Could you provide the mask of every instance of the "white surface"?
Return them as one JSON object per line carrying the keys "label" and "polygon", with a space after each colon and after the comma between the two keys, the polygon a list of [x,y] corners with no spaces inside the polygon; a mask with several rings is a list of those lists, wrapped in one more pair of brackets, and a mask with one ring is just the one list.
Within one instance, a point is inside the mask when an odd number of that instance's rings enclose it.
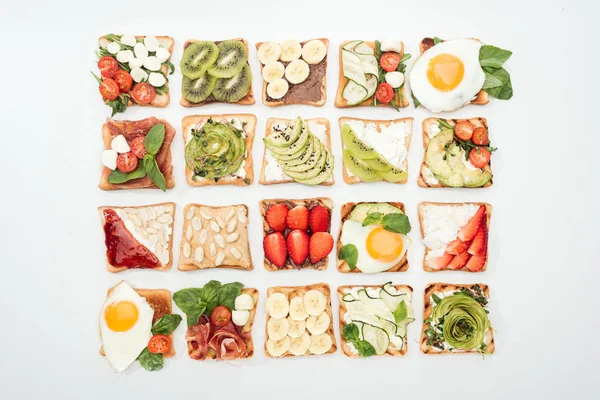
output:
{"label": "white surface", "polygon": [[[279,2],[240,1],[246,10],[227,2],[161,2],[144,1],[139,8],[133,2],[95,3],[76,1],[35,2],[1,0],[0,29],[3,38],[2,87],[1,105],[3,150],[0,161],[4,177],[0,200],[1,295],[0,310],[0,396],[4,399],[143,399],[224,398],[250,399],[283,398],[387,398],[391,396],[476,399],[541,398],[593,398],[599,353],[596,284],[598,280],[598,185],[594,176],[599,145],[597,69],[597,9],[565,1],[349,2],[337,7],[323,1]],[[338,69],[337,45],[345,39],[382,38],[392,35],[404,40],[407,51],[416,56],[418,41],[426,35],[445,37],[480,37],[483,41],[515,51],[508,64],[516,96],[509,102],[493,101],[486,107],[470,106],[451,115],[455,117],[486,116],[490,122],[492,143],[500,149],[494,156],[495,185],[487,190],[429,190],[416,187],[418,168],[422,155],[420,123],[429,113],[422,109],[334,109]],[[96,83],[88,71],[96,71],[94,53],[97,36],[111,32],[170,35],[176,39],[173,61],[178,66],[185,39],[224,39],[242,35],[251,42],[250,60],[258,104],[249,107],[220,105],[185,110],[180,104],[181,73],[170,76],[172,96],[168,109],[132,108],[118,118],[138,119],[154,115],[167,118],[178,131],[173,147],[175,191],[103,192],[97,188],[102,145],[100,127],[110,110],[101,104]],[[183,325],[175,333],[176,356],[157,374],[138,369],[115,375],[100,355],[97,317],[107,289],[123,278],[138,287],[178,289],[203,284],[210,279],[239,280],[260,290],[260,303],[253,333],[257,352],[251,360],[234,363],[196,362],[186,356]],[[409,352],[402,358],[347,359],[339,350],[335,355],[274,360],[264,357],[264,296],[267,286],[328,282],[334,291],[341,284],[383,283],[388,280],[413,285],[417,321],[409,327]],[[331,256],[328,270],[270,273],[263,269],[258,202],[261,198],[319,196],[334,198],[333,232],[337,232],[340,206],[346,201],[403,200],[413,225],[409,272],[366,276],[338,274]],[[296,185],[192,188],[185,184],[180,121],[185,114],[248,112],[259,116],[253,155],[258,176],[263,147],[260,142],[267,117],[327,117],[331,119],[336,185],[310,188]],[[101,205],[137,205],[165,201],[177,201],[175,249],[180,245],[183,206],[190,201],[218,205],[244,201],[250,206],[250,238],[255,271],[218,270],[189,273],[144,271],[110,274],[105,270],[103,237],[96,208]],[[430,281],[481,282],[491,284],[491,320],[496,331],[496,354],[483,360],[478,356],[424,356],[418,349],[424,286]],[[494,205],[490,238],[490,264],[486,273],[425,273],[420,266],[424,249],[419,239],[416,204],[420,201],[488,201]],[[375,184],[348,186],[342,180],[341,146],[337,118],[341,116],[388,118],[415,116],[415,127],[409,157],[408,185]],[[254,43],[264,40],[307,39],[329,37],[328,100],[324,108],[302,107],[268,108],[260,103],[261,78]],[[334,325],[338,337],[338,301],[334,300]]]}

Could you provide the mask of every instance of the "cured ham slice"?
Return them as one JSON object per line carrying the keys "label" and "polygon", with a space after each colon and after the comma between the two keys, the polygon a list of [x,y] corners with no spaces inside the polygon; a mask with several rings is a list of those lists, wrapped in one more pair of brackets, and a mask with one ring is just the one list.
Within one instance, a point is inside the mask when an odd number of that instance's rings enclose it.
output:
{"label": "cured ham slice", "polygon": [[197,360],[204,360],[208,352],[208,342],[211,328],[211,324],[205,316],[202,316],[198,324],[189,327],[186,334],[186,339],[189,345],[188,347],[189,351],[188,352],[190,357]]}
{"label": "cured ham slice", "polygon": [[188,342],[189,356],[194,359],[201,360],[205,359],[209,350],[214,351],[218,360],[230,360],[242,358],[247,355],[247,346],[245,340],[231,321],[226,325],[222,327],[218,327],[212,324],[206,316],[202,316],[198,324],[189,327],[186,336]]}

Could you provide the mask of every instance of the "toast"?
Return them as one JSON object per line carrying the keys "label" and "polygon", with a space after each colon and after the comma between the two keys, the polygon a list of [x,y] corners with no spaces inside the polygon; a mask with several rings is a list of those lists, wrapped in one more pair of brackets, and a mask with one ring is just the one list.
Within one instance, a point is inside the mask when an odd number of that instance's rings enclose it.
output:
{"label": "toast", "polygon": [[[263,104],[272,107],[287,105],[298,104],[309,105],[319,107],[324,105],[327,99],[326,90],[326,80],[327,54],[322,61],[315,65],[308,64],[311,70],[310,74],[318,73],[314,82],[307,80],[296,85],[291,84],[290,89],[296,88],[297,87],[300,91],[309,85],[309,90],[315,90],[312,94],[306,98],[302,98],[301,94],[295,95],[290,95],[290,90],[284,96],[280,99],[275,99],[268,97],[267,90],[268,83],[263,78],[262,93],[262,98]],[[319,40],[324,43],[328,50],[329,45],[329,40],[325,38],[319,38],[313,40]],[[257,51],[264,42],[257,42],[255,47]],[[303,46],[310,40],[299,42]],[[313,88],[320,82],[319,90]],[[261,73],[264,65],[260,62]],[[288,64],[284,62],[284,67]]]}
{"label": "toast", "polygon": [[[255,104],[255,100],[253,94],[252,83],[251,83],[247,94],[243,98],[236,102],[230,103],[222,102],[218,101],[211,95],[205,100],[201,102],[197,103],[193,103],[182,96],[180,104],[185,107],[198,107],[213,103],[237,104],[238,105],[250,105]],[[188,46],[197,41],[197,40],[190,39],[185,42],[183,48],[184,52]],[[234,38],[233,40],[238,40],[243,42],[248,51],[248,43],[245,39],[241,38]],[[213,43],[217,44],[222,41],[216,41]]]}
{"label": "toast", "polygon": [[[371,123],[376,125],[378,133],[381,133],[381,127],[384,126],[388,127],[392,124],[406,122],[410,127],[410,131],[412,132],[413,117],[395,119],[393,120],[371,120],[348,117],[339,117],[340,133],[341,135],[342,128],[346,123],[354,121],[360,121],[366,124]],[[354,184],[362,182],[365,182],[350,172],[347,168],[345,162],[343,164],[343,179],[348,184]],[[411,133],[406,136],[405,143],[407,154],[409,152],[412,133]],[[408,162],[406,157],[401,166],[402,171],[408,172]],[[408,178],[406,178],[394,183],[401,184],[407,183]],[[344,143],[342,137],[342,144],[345,149]]]}
{"label": "toast", "polygon": [[[420,347],[422,352],[426,354],[446,354],[469,353],[476,353],[493,354],[495,350],[495,346],[493,334],[493,329],[490,323],[484,338],[485,348],[480,350],[476,349],[465,350],[459,349],[455,349],[451,350],[444,345],[444,349],[428,344],[429,339],[426,334],[427,324],[424,322],[421,334]],[[424,293],[424,308],[423,321],[430,319],[435,303],[432,298],[434,293],[440,297],[439,293],[459,291],[463,288],[473,290],[477,285],[489,300],[489,287],[484,284],[459,284],[433,283],[427,286]]]}
{"label": "toast", "polygon": [[199,204],[187,204],[184,209],[184,221],[182,239],[180,245],[179,270],[184,271],[213,268],[229,268],[247,270],[252,270],[253,266],[250,251],[248,235],[248,207],[242,204],[227,206],[210,206]]}
{"label": "toast", "polygon": [[182,119],[182,134],[184,142],[184,151],[191,134],[190,131],[205,120],[209,119],[230,121],[235,118],[241,121],[245,135],[246,155],[243,164],[243,168],[245,172],[244,176],[239,175],[231,175],[220,178],[218,180],[195,177],[193,172],[186,163],[185,168],[186,182],[191,186],[222,185],[226,185],[247,186],[252,184],[254,180],[252,149],[256,125],[256,116],[249,114],[223,114],[221,115],[195,115],[187,116]]}
{"label": "toast", "polygon": [[[489,232],[491,220],[492,209],[492,205],[487,203],[479,202],[448,203],[429,202],[421,202],[418,206],[418,214],[420,227],[421,237],[423,239],[425,238],[424,219],[424,206],[430,205],[437,206],[447,206],[476,205],[478,206],[485,205],[486,209],[486,219],[488,236],[489,238]],[[452,271],[453,270],[445,267],[441,269],[434,269],[427,265],[427,256],[430,250],[426,245],[425,247],[425,252],[423,260],[423,269],[428,272]],[[471,271],[465,266],[464,266],[456,271],[473,272],[484,272],[487,268],[489,257],[489,239],[486,239],[486,258],[483,267],[477,271]]]}
{"label": "toast", "polygon": [[[271,205],[281,203],[287,203],[289,210],[296,206],[306,206],[309,210],[318,205],[323,206],[329,210],[329,225],[326,231],[330,233],[331,227],[331,220],[333,205],[331,198],[320,197],[322,198],[297,199],[293,200],[287,199],[272,199],[260,201],[259,206],[262,218],[263,226],[263,238],[274,230],[270,228],[266,218],[266,212]],[[287,257],[284,266],[280,268],[268,260],[266,256],[264,256],[264,266],[266,270],[271,271],[298,269],[304,269],[308,268],[312,269],[323,270],[327,268],[328,264],[328,256],[314,264],[310,262],[310,257],[308,257],[303,265],[299,266],[294,263],[289,257]],[[285,230],[289,232],[289,227]],[[288,233],[283,232],[284,236]]]}
{"label": "toast", "polygon": [[[357,203],[349,202],[341,206],[341,219],[337,242],[337,248],[336,253],[338,255],[343,246],[341,240],[344,223],[348,218],[353,209],[358,205],[368,203],[379,203],[377,202],[361,202]],[[409,267],[407,255],[407,250],[403,257],[393,266],[383,272],[403,272],[407,271]],[[347,262],[338,257],[337,262],[337,267],[340,272],[345,273],[362,273],[358,265],[353,269],[351,269]],[[405,213],[405,205],[401,202],[383,202],[400,209]]]}
{"label": "toast", "polygon": [[[105,210],[113,210],[118,216],[125,223],[124,227],[135,239],[139,243],[152,253],[153,257],[157,260],[160,266],[155,268],[134,266],[135,267],[119,266],[113,265],[107,250],[106,265],[108,272],[117,273],[129,269],[145,269],[149,268],[162,271],[169,270],[173,262],[173,229],[176,203],[170,202],[161,203],[142,206],[132,206],[126,207],[104,206],[98,207],[101,223],[105,231],[105,243],[106,241],[106,223]],[[113,234],[118,237],[118,230]]]}
{"label": "toast", "polygon": [[[261,185],[266,185],[292,183],[297,182],[281,172],[282,176],[275,179],[267,179],[266,172],[268,162],[267,157],[268,148],[265,145],[263,155],[261,171],[259,182]],[[325,125],[326,129],[325,134],[325,141],[322,141],[331,154],[331,146],[330,123],[326,118],[313,118],[304,120],[308,123],[312,122],[318,124]],[[265,137],[271,135],[273,126],[280,125],[288,125],[292,120],[290,119],[276,118],[268,118],[266,125]],[[329,179],[319,185],[328,186],[332,186],[335,182],[333,172]],[[277,161],[270,157],[275,164]]]}
{"label": "toast", "polygon": [[[344,75],[342,57],[342,48],[351,41],[344,41],[339,48],[339,82],[334,105],[338,108],[360,107],[367,106],[374,106],[374,95],[365,100],[361,103],[356,105],[349,105],[343,96],[343,91],[349,80]],[[376,107],[392,107],[391,103],[394,102],[398,107],[403,108],[407,107],[409,104],[406,94],[405,86],[401,86],[400,95],[396,94],[390,103],[377,103]],[[375,42],[371,41],[363,42],[374,50],[376,50]],[[400,59],[404,54],[404,44],[402,41],[402,51],[400,54]]]}

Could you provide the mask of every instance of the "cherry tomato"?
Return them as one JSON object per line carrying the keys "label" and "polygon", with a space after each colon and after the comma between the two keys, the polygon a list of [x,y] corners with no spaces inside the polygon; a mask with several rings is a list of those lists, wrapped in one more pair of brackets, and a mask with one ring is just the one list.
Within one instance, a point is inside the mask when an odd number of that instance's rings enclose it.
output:
{"label": "cherry tomato", "polygon": [[117,167],[120,171],[124,173],[128,173],[133,171],[137,168],[138,164],[138,159],[133,152],[129,151],[131,152],[119,154],[117,158]]}
{"label": "cherry tomato", "polygon": [[156,93],[154,87],[150,84],[146,82],[142,82],[135,85],[132,94],[135,100],[139,103],[145,104],[150,103],[155,99]]}
{"label": "cherry tomato", "polygon": [[475,128],[473,124],[470,122],[466,120],[462,121],[460,121],[456,124],[454,128],[454,132],[457,137],[462,140],[470,140],[473,134]]}
{"label": "cherry tomato", "polygon": [[127,72],[123,70],[118,70],[115,74],[113,78],[117,83],[121,92],[126,93],[130,91],[132,86],[132,79],[131,75]]}
{"label": "cherry tomato", "polygon": [[388,103],[393,99],[394,95],[394,91],[391,85],[385,82],[384,82],[380,84],[379,85],[376,91],[376,99],[381,103]]}
{"label": "cherry tomato", "polygon": [[98,67],[103,77],[112,78],[119,69],[118,63],[113,57],[109,56],[103,56],[98,62]]}
{"label": "cherry tomato", "polygon": [[101,94],[104,98],[108,100],[112,100],[116,99],[119,95],[119,86],[116,81],[110,78],[103,78],[102,82],[99,88]]}
{"label": "cherry tomato", "polygon": [[145,137],[143,136],[139,136],[132,140],[133,141],[129,144],[131,151],[136,157],[140,159],[143,159],[146,154],[145,143]]}
{"label": "cherry tomato", "polygon": [[483,168],[490,162],[491,154],[488,150],[482,147],[476,147],[471,150],[469,154],[469,160],[475,167],[479,168]]}
{"label": "cherry tomato", "polygon": [[400,54],[393,52],[385,52],[380,58],[380,64],[383,69],[388,72],[394,71],[397,69],[401,59]]}
{"label": "cherry tomato", "polygon": [[231,311],[225,306],[220,305],[216,307],[212,312],[210,318],[213,325],[220,326],[225,326],[231,319]]}
{"label": "cherry tomato", "polygon": [[472,138],[473,143],[479,145],[488,145],[489,143],[489,138],[487,129],[483,127],[479,127],[474,130]]}
{"label": "cherry tomato", "polygon": [[171,346],[171,341],[168,336],[162,334],[158,334],[151,337],[148,344],[148,349],[150,353],[157,354],[162,354],[166,353],[170,350]]}

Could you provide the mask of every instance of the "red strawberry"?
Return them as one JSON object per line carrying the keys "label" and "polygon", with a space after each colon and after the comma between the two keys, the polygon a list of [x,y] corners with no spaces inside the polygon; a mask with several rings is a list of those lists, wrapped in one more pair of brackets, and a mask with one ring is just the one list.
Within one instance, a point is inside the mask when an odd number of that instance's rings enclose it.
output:
{"label": "red strawberry", "polygon": [[457,236],[460,240],[467,242],[468,241],[472,241],[476,234],[482,221],[483,221],[486,215],[486,206],[482,204],[475,214],[463,228],[459,232]]}
{"label": "red strawberry", "polygon": [[285,203],[279,203],[270,206],[267,210],[265,217],[269,227],[275,231],[284,232],[287,226],[286,221],[289,209]]}
{"label": "red strawberry", "polygon": [[304,206],[296,206],[289,211],[287,217],[287,225],[291,231],[297,229],[305,231],[308,229],[308,221],[309,213],[308,209]]}
{"label": "red strawberry", "polygon": [[282,233],[278,232],[274,232],[265,236],[263,243],[264,250],[266,258],[274,264],[280,268],[284,266],[287,256],[286,243]]}
{"label": "red strawberry", "polygon": [[309,251],[309,239],[307,233],[301,230],[293,230],[288,234],[287,239],[287,248],[291,259],[295,264],[300,266],[304,264],[308,255]]}
{"label": "red strawberry", "polygon": [[487,251],[488,234],[487,229],[487,223],[482,223],[473,241],[468,249],[468,253],[472,255],[481,254],[485,254]]}
{"label": "red strawberry", "polygon": [[327,257],[333,248],[334,244],[334,240],[332,236],[327,232],[316,232],[311,236],[310,241],[310,261],[314,264],[318,262]]}
{"label": "red strawberry", "polygon": [[471,256],[468,252],[465,251],[460,254],[455,256],[454,256],[453,260],[448,264],[446,268],[452,270],[457,270],[462,268],[466,265],[468,261]]}
{"label": "red strawberry", "polygon": [[326,207],[318,205],[314,207],[310,210],[309,219],[309,224],[311,229],[313,233],[318,232],[326,232],[329,227],[330,220],[329,211]]}
{"label": "red strawberry", "polygon": [[485,253],[483,254],[479,254],[471,256],[471,257],[467,263],[466,266],[471,272],[476,272],[482,269],[486,262],[487,256]]}
{"label": "red strawberry", "polygon": [[466,251],[469,246],[469,242],[464,242],[461,240],[457,238],[447,246],[446,251],[448,253],[454,255],[458,255]]}
{"label": "red strawberry", "polygon": [[443,255],[442,256],[434,258],[428,261],[427,260],[427,265],[431,268],[436,270],[440,270],[444,268],[453,260],[454,256],[446,252],[445,251]]}

